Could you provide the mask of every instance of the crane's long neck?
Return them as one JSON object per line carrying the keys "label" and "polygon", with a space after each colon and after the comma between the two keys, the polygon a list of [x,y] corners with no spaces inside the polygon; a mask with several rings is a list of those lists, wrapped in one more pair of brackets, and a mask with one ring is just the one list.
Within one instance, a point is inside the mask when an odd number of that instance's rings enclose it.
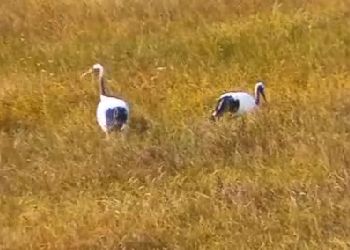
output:
{"label": "crane's long neck", "polygon": [[100,95],[106,95],[105,82],[105,80],[103,74],[103,70],[102,68],[99,72],[99,87]]}
{"label": "crane's long neck", "polygon": [[260,92],[258,88],[256,88],[255,91],[255,104],[258,105],[260,104]]}

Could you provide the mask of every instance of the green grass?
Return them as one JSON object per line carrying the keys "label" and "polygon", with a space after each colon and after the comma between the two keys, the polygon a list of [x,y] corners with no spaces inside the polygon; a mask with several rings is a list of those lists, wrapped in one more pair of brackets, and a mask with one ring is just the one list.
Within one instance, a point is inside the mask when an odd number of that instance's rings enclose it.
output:
{"label": "green grass", "polygon": [[[349,194],[350,138],[350,6],[346,0],[276,1],[153,0],[149,1],[101,0],[72,1],[17,0],[2,3],[0,7],[0,172],[0,249],[176,249],[346,249],[350,247],[350,198]],[[87,79],[80,81],[79,75],[97,61],[105,66],[109,89],[127,99],[132,106],[130,128],[125,141],[115,134],[108,142],[96,122],[95,111],[99,99],[97,82]],[[215,125],[208,120],[219,94],[226,90],[243,89],[252,92],[256,79],[266,80],[269,103],[258,113],[234,120],[228,117]],[[158,66],[165,66],[167,70],[157,71]]]}

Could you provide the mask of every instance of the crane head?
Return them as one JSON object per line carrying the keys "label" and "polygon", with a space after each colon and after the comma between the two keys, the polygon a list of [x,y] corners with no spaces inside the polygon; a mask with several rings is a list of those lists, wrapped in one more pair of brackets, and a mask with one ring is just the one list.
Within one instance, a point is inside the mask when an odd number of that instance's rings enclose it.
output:
{"label": "crane head", "polygon": [[265,94],[265,86],[264,82],[260,81],[258,81],[255,86],[255,93],[256,95],[261,94],[265,102],[267,102]]}
{"label": "crane head", "polygon": [[81,75],[81,79],[85,77],[86,75],[94,73],[100,75],[98,76],[102,77],[104,69],[102,65],[98,63],[97,63],[93,65],[89,70],[85,72]]}

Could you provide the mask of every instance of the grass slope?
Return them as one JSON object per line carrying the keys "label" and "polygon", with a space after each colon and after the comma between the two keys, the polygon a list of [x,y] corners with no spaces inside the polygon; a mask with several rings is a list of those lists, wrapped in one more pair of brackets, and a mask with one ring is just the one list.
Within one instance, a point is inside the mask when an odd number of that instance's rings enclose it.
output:
{"label": "grass slope", "polygon": [[[91,0],[79,1],[13,0],[0,4],[0,186],[0,249],[114,249],[118,248],[155,249],[347,249],[350,245],[350,74],[350,6],[347,0],[281,1],[263,0],[230,1],[198,0]],[[114,140],[106,141],[95,120],[95,111],[98,100],[97,85],[88,79],[80,82],[78,76],[96,61],[106,66],[109,89],[130,101],[132,108],[131,129],[124,142],[116,134]],[[235,120],[227,118],[216,125],[208,121],[216,97],[225,90],[240,88],[252,91],[256,79],[267,81],[267,93],[270,103],[255,115]],[[166,71],[156,71],[158,66],[166,66]]]}

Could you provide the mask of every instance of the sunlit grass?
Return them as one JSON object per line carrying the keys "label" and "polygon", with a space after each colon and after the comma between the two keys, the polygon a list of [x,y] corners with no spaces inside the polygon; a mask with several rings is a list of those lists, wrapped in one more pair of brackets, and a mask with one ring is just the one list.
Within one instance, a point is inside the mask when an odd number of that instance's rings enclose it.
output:
{"label": "sunlit grass", "polygon": [[[221,1],[183,0],[121,1],[104,0],[72,1],[17,0],[0,4],[0,71],[2,86],[0,93],[0,249],[116,249],[124,247],[142,249],[345,249],[350,246],[349,156],[350,152],[350,85],[349,81],[350,9],[347,1]],[[105,66],[109,90],[126,98],[131,104],[130,129],[124,141],[117,134],[108,142],[96,122],[95,113],[98,100],[98,85],[91,79],[80,80],[79,75],[97,61]],[[215,124],[209,121],[209,116],[218,96],[225,90],[242,89],[252,92],[257,79],[266,81],[269,103],[255,114],[233,120],[229,116]]]}

